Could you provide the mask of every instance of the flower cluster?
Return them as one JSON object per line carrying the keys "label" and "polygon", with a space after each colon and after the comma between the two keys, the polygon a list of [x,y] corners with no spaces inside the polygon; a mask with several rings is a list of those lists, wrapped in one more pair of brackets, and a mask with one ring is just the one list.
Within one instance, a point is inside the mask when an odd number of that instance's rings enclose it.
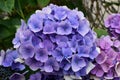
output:
{"label": "flower cluster", "polygon": [[70,75],[83,76],[89,73],[89,72],[93,67],[94,66],[92,62],[97,56],[98,54],[97,48],[95,42],[96,36],[94,32],[90,29],[90,26],[88,21],[84,16],[82,12],[77,10],[78,9],[71,10],[66,7],[67,6],[58,6],[51,4],[50,5],[46,7],[41,10],[37,10],[28,20],[27,25],[22,19],[22,23],[20,28],[18,29],[14,39],[13,40],[14,48],[16,48],[21,56],[25,61],[25,64],[29,66],[33,71],[40,69],[45,72],[52,72],[61,71],[66,75]]}
{"label": "flower cluster", "polygon": [[17,59],[19,59],[19,55],[17,51],[15,50],[8,49],[5,53],[5,51],[1,50],[0,55],[0,66],[7,67],[11,67],[12,70],[20,71],[25,69],[25,66]]}
{"label": "flower cluster", "polygon": [[9,49],[5,52],[4,50],[1,50],[0,55],[0,80],[9,80],[7,79],[14,80],[16,79],[10,79],[10,78],[11,75],[15,72],[19,72],[25,69],[25,67],[22,63],[22,59],[21,61],[18,53],[16,50],[14,50]]}
{"label": "flower cluster", "polygon": [[120,33],[120,14],[114,14],[110,15],[106,18],[105,23],[105,27],[108,28],[108,32],[109,32],[111,36],[118,38],[120,37],[119,35]]}
{"label": "flower cluster", "polygon": [[118,77],[120,77],[120,44],[119,46],[120,42],[120,41],[114,38],[112,38],[109,36],[102,36],[101,38],[97,40],[97,44],[99,47],[101,51],[99,55],[96,57],[95,62],[96,60],[96,64],[95,68],[90,72],[93,74],[97,76],[98,77],[104,78],[107,79],[112,79]]}

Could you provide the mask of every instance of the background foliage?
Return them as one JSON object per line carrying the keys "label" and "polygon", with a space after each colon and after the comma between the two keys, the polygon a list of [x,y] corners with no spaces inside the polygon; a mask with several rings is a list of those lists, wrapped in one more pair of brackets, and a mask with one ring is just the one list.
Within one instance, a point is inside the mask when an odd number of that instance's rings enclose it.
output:
{"label": "background foliage", "polygon": [[105,29],[104,28],[103,22],[106,15],[113,13],[118,13],[120,9],[119,8],[120,4],[120,0],[0,0],[0,49],[6,49],[12,47],[12,40],[14,37],[15,33],[17,29],[20,25],[20,20],[23,19],[26,21],[30,16],[31,14],[35,12],[35,10],[40,9],[46,6],[51,3],[53,3],[59,5],[65,5],[72,9],[77,8],[82,11],[83,11],[85,15],[89,20],[91,24],[91,28],[93,28],[97,33],[99,38],[102,35],[106,35],[107,33]]}

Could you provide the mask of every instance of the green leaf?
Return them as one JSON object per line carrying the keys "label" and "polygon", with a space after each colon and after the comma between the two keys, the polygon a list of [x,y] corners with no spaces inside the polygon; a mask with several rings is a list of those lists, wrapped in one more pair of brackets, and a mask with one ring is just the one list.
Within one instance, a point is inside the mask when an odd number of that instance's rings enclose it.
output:
{"label": "green leaf", "polygon": [[0,24],[0,31],[1,29],[0,34],[0,48],[2,49],[6,49],[12,47],[12,40],[14,36],[15,31],[14,33],[14,31],[11,32],[8,28],[3,25]]}
{"label": "green leaf", "polygon": [[15,3],[15,9],[18,14],[24,19],[25,18],[23,12],[20,0],[16,0]]}
{"label": "green leaf", "polygon": [[1,40],[10,39],[7,37],[11,37],[10,36],[15,34],[17,26],[20,25],[20,20],[16,18],[10,18],[12,19],[4,20],[0,20],[0,42]]}
{"label": "green leaf", "polygon": [[37,0],[38,5],[41,7],[45,7],[47,5],[49,5],[47,4],[51,1],[49,0]]}
{"label": "green leaf", "polygon": [[101,37],[103,35],[108,35],[107,31],[105,30],[107,29],[96,29],[98,28],[94,29],[94,30],[97,34],[98,37]]}
{"label": "green leaf", "polygon": [[[27,0],[28,5],[33,6],[31,7],[35,7],[37,3],[37,1],[35,0]],[[23,1],[24,1],[25,0],[23,0]]]}
{"label": "green leaf", "polygon": [[12,39],[13,39],[15,35],[17,25],[18,26],[20,26],[20,19],[18,18],[9,18],[11,19],[4,20],[0,19],[0,47],[1,49],[5,49],[9,48],[13,46],[12,43]]}
{"label": "green leaf", "polygon": [[6,12],[10,13],[14,7],[14,2],[16,1],[12,0],[0,0],[0,9]]}

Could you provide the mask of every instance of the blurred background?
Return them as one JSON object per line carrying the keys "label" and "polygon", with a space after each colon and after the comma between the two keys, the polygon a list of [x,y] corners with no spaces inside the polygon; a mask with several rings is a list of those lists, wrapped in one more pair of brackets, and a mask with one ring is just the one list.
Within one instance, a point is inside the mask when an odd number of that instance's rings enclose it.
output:
{"label": "blurred background", "polygon": [[23,19],[26,21],[30,16],[32,14],[38,9],[41,9],[46,6],[50,4],[51,3],[58,5],[65,5],[71,9],[78,8],[78,10],[82,11],[90,22],[92,30],[93,28],[99,37],[102,35],[106,35],[107,33],[104,27],[104,19],[110,14],[115,13],[119,13],[120,11],[120,0],[0,0],[0,49],[2,49],[6,50],[7,48],[11,48],[13,46],[12,43],[12,39],[14,38],[16,30],[20,27],[20,20]]}

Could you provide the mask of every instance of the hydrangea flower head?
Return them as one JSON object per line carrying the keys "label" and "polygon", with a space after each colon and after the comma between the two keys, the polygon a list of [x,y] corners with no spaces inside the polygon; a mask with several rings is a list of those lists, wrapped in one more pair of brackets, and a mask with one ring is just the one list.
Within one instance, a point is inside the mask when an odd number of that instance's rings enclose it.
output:
{"label": "hydrangea flower head", "polygon": [[22,20],[21,26],[18,30],[16,34],[14,40],[13,38],[13,43],[15,48],[18,49],[19,53],[21,56],[25,61],[26,65],[27,65],[34,71],[39,69],[42,71],[49,73],[62,71],[64,73],[68,75],[73,74],[71,75],[76,75],[81,74],[78,76],[82,76],[86,74],[91,70],[89,69],[88,71],[88,64],[91,63],[91,65],[93,60],[96,56],[97,58],[98,53],[97,48],[95,42],[96,37],[95,33],[91,30],[89,23],[89,22],[84,16],[82,12],[77,10],[78,9],[71,10],[65,6],[59,6],[51,4],[50,5],[46,7],[41,10],[37,10],[34,14],[32,14],[28,20],[27,24],[23,21]]}
{"label": "hydrangea flower head", "polygon": [[[19,58],[19,54],[18,54],[17,50],[13,50],[9,49],[5,52],[6,51],[1,51],[1,53],[0,53],[2,58],[4,58],[0,61],[2,61],[1,64],[1,66],[6,67],[11,67],[12,70],[15,70],[20,71],[25,69],[25,66],[19,61],[16,60]],[[3,55],[4,52],[4,57]]]}
{"label": "hydrangea flower head", "polygon": [[119,38],[120,30],[120,14],[119,13],[117,14],[112,14],[108,16],[105,20],[105,24],[104,22],[106,28],[108,28],[108,32],[109,32],[111,36]]}
{"label": "hydrangea flower head", "polygon": [[120,62],[118,58],[119,58],[120,52],[120,48],[118,44],[120,41],[114,38],[112,38],[109,36],[102,36],[101,38],[97,40],[97,44],[99,47],[101,51],[99,55],[95,58],[96,63],[95,63],[96,65],[91,72],[94,76],[95,75],[100,78],[109,79],[113,79],[117,77],[120,77],[120,72],[119,74],[120,65],[119,67]]}

